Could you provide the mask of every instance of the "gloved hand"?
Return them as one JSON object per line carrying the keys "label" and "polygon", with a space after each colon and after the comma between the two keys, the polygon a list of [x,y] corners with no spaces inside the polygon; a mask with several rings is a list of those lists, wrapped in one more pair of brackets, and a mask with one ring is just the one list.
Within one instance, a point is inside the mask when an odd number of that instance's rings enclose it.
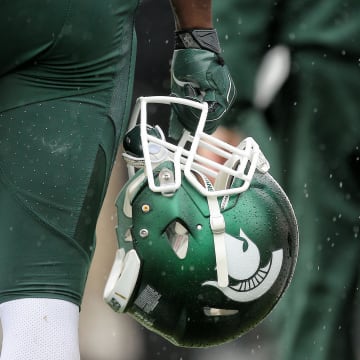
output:
{"label": "gloved hand", "polygon": [[[191,30],[177,32],[171,70],[171,86],[172,96],[181,97],[200,102],[206,101],[209,106],[209,110],[204,132],[209,133],[214,132],[219,124],[219,120],[230,107],[235,98],[236,92],[235,86],[228,69],[220,55],[220,48],[216,30]],[[199,120],[200,112],[199,110],[182,105],[173,104],[172,109],[170,128],[170,134],[174,137],[178,137],[180,132],[184,127],[193,132],[195,131]]]}

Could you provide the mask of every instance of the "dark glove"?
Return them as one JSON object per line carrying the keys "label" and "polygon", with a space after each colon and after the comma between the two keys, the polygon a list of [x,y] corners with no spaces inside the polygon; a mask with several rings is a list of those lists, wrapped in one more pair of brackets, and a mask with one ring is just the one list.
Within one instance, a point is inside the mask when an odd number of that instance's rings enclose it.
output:
{"label": "dark glove", "polygon": [[[220,55],[220,48],[216,30],[199,30],[193,30],[176,32],[175,47],[172,61],[171,76],[171,86],[172,96],[181,97],[200,102],[206,101],[209,107],[209,111],[204,131],[208,133],[214,132],[219,124],[219,120],[230,107],[235,98],[236,92],[234,84],[228,69]],[[199,120],[200,112],[199,110],[182,105],[177,105],[173,104],[172,111],[170,129],[171,135],[177,135],[183,127],[193,132],[195,131]]]}

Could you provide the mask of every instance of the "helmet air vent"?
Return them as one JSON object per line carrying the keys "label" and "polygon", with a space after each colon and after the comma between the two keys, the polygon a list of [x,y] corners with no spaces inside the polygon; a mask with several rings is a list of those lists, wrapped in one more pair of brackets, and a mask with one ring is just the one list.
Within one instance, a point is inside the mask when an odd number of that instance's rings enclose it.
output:
{"label": "helmet air vent", "polygon": [[166,236],[171,247],[180,260],[185,258],[188,250],[189,234],[188,230],[178,221],[174,221],[169,224],[165,231]]}
{"label": "helmet air vent", "polygon": [[203,309],[205,315],[210,317],[215,316],[227,316],[234,315],[238,313],[238,310],[228,309],[221,309],[210,307],[204,307]]}

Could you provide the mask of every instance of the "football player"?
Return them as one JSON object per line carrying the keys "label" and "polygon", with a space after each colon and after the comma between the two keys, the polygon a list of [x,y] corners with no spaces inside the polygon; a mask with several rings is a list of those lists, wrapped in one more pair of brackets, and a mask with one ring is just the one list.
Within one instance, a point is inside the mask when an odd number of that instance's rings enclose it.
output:
{"label": "football player", "polygon": [[[136,49],[134,18],[139,0],[43,0],[13,1],[5,0],[0,3],[0,42],[2,49],[0,57],[0,314],[3,330],[2,360],[79,360],[78,335],[79,310],[89,267],[95,249],[94,236],[96,222],[105,193],[115,154],[128,120],[128,110],[131,98]],[[172,95],[208,102],[211,109],[207,131],[212,132],[233,99],[234,91],[232,80],[219,54],[219,45],[212,21],[210,0],[171,0],[175,21],[177,44],[173,62],[173,75],[177,82]],[[175,131],[184,126],[191,130],[196,127],[197,120],[196,114],[189,119],[181,110],[174,108],[173,122]]]}
{"label": "football player", "polygon": [[[297,267],[292,284],[275,312],[277,319],[282,318],[281,326],[277,323],[274,340],[279,340],[279,360],[298,360],[311,359],[322,360],[343,359],[352,360],[356,358],[354,305],[357,301],[359,272],[360,184],[360,130],[359,73],[360,43],[360,3],[356,0],[344,1],[339,0],[255,2],[231,0],[214,4],[214,13],[218,20],[217,27],[225,58],[236,83],[242,86],[232,111],[226,118],[220,135],[228,141],[234,140],[233,135],[240,132],[255,137],[267,155],[272,167],[272,173],[284,187],[293,205],[298,218],[301,243]],[[258,82],[263,59],[268,50],[278,45],[274,60],[281,60],[282,70],[289,73],[284,85],[274,97],[264,97],[265,82]],[[272,78],[277,68],[269,67]]]}

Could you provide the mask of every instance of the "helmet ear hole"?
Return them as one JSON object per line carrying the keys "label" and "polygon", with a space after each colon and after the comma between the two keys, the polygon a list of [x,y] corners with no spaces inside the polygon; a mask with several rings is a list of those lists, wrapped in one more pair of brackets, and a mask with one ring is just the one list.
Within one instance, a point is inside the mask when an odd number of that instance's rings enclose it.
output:
{"label": "helmet ear hole", "polygon": [[188,249],[189,237],[189,233],[187,229],[180,221],[174,221],[168,225],[165,231],[165,234],[170,245],[174,252],[180,259],[185,259]]}

